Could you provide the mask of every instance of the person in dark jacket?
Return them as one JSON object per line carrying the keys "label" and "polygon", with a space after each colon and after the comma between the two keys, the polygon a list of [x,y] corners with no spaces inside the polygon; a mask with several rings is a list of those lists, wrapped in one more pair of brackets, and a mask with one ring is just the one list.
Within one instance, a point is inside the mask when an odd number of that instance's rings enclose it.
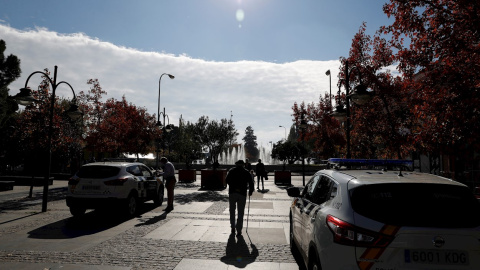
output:
{"label": "person in dark jacket", "polygon": [[[234,234],[237,230],[237,236],[242,235],[243,222],[244,212],[246,204],[247,188],[248,190],[248,195],[251,196],[254,190],[254,184],[251,175],[244,167],[245,164],[243,160],[239,160],[235,163],[236,167],[230,169],[226,177],[226,181],[229,186],[229,209],[230,215],[231,233]],[[238,210],[238,217],[235,223],[235,214],[237,208]]]}
{"label": "person in dark jacket", "polygon": [[265,168],[264,164],[261,161],[261,159],[259,159],[257,164],[256,165],[255,170],[256,168],[257,182],[257,190],[259,190],[260,181],[261,179],[262,185],[262,192],[264,189],[264,184]]}

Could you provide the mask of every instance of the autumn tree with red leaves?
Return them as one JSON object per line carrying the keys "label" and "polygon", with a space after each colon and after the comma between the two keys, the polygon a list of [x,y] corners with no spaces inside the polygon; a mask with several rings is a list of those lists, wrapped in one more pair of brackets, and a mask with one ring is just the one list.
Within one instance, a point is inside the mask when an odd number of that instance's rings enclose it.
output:
{"label": "autumn tree with red leaves", "polygon": [[138,107],[132,104],[127,102],[125,97],[121,97],[123,99],[119,101],[112,98],[106,101],[103,111],[103,118],[98,127],[97,147],[100,152],[109,153],[113,156],[117,157],[124,153],[135,154],[146,154],[152,151],[153,147],[152,143],[156,135],[159,135],[155,125],[156,121],[155,117],[147,113],[145,108]]}
{"label": "autumn tree with red leaves", "polygon": [[92,152],[90,159],[95,156],[96,147],[99,143],[99,126],[103,119],[104,109],[104,102],[102,102],[102,97],[108,93],[103,90],[98,80],[99,79],[88,79],[87,84],[91,85],[90,89],[86,92],[82,91],[79,93],[78,98],[81,107],[84,113],[85,137],[86,149]]}
{"label": "autumn tree with red leaves", "polygon": [[[350,89],[354,89],[355,86],[362,85],[372,90],[372,100],[362,105],[354,104],[350,99],[350,128],[352,152],[353,157],[366,158],[403,158],[409,155],[413,149],[411,141],[412,115],[409,111],[408,103],[403,88],[405,82],[403,78],[392,74],[388,67],[394,64],[393,52],[387,41],[377,35],[373,38],[365,33],[367,25],[364,23],[352,41],[349,57],[341,60],[339,87],[345,85],[347,72],[349,76]],[[349,70],[346,72],[347,66]]]}
{"label": "autumn tree with red leaves", "polygon": [[92,152],[92,157],[96,157],[100,160],[106,157],[118,157],[125,153],[132,154],[147,154],[154,151],[154,138],[159,137],[162,132],[155,127],[155,116],[149,115],[145,108],[127,102],[124,95],[120,101],[113,98],[103,102],[102,97],[108,93],[102,89],[98,79],[91,79],[86,83],[91,85],[91,88],[86,92],[81,91],[78,98],[81,102],[81,106],[85,113],[84,122],[86,127],[85,134],[86,149]]}
{"label": "autumn tree with red leaves", "polygon": [[[312,154],[321,160],[340,155],[338,146],[342,146],[345,145],[344,131],[342,129],[339,123],[331,116],[332,112],[332,108],[329,94],[325,94],[324,97],[320,96],[319,103],[315,103],[305,104],[303,101],[299,106],[296,102],[293,107],[293,120],[296,126],[300,126],[302,112],[305,112],[304,117],[308,124],[308,128],[304,132],[305,138],[304,136],[305,142],[309,144]],[[298,141],[302,141],[302,130],[299,129]]]}
{"label": "autumn tree with red leaves", "polygon": [[381,29],[382,33],[392,36],[390,45],[396,49],[395,60],[406,81],[404,85],[404,90],[409,96],[408,100],[410,108],[416,119],[416,127],[412,130],[416,144],[422,151],[439,152],[454,154],[463,149],[471,148],[479,150],[480,118],[480,89],[480,2],[467,0],[428,0],[392,1],[384,6],[384,12],[395,19],[394,23]]}

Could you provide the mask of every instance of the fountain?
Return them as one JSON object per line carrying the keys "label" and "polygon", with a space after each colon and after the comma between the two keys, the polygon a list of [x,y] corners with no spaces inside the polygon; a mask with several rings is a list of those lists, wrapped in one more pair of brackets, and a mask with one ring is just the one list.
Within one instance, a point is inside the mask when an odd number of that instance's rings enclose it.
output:
{"label": "fountain", "polygon": [[220,154],[219,153],[218,162],[221,164],[235,164],[236,161],[240,159],[245,160],[245,155],[243,147],[243,145],[239,145],[237,146],[232,148],[231,151],[228,149]]}
{"label": "fountain", "polygon": [[[228,149],[220,154],[219,153],[218,162],[221,164],[233,164],[238,160],[240,159],[245,160],[245,153],[243,145],[239,145],[235,147],[234,146],[232,150]],[[279,161],[271,158],[271,150],[272,149],[261,146],[259,148],[259,157],[262,161],[263,164],[269,165],[282,164]]]}

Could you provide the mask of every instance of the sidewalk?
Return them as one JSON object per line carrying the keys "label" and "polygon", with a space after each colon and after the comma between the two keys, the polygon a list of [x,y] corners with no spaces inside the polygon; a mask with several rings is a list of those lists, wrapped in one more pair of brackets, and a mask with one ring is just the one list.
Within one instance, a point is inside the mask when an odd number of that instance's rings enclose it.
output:
{"label": "sidewalk", "polygon": [[[289,248],[289,229],[288,212],[291,202],[284,187],[274,185],[272,178],[265,182],[266,193],[255,192],[251,198],[250,203],[247,229],[248,200],[245,215],[243,238],[230,235],[228,200],[228,190],[212,191],[200,190],[199,175],[197,181],[190,184],[178,183],[175,192],[175,210],[167,214],[162,210],[167,206],[155,207],[152,202],[147,202],[135,218],[127,219],[93,211],[78,219],[72,218],[66,206],[64,196],[68,181],[55,181],[50,187],[48,209],[46,213],[41,213],[41,195],[44,187],[34,188],[34,198],[27,198],[30,187],[16,187],[11,191],[0,192],[0,269],[63,269],[67,270],[96,269],[120,270],[133,269],[279,269],[299,269],[296,259],[292,255]],[[302,176],[292,176],[292,184],[302,186]]]}

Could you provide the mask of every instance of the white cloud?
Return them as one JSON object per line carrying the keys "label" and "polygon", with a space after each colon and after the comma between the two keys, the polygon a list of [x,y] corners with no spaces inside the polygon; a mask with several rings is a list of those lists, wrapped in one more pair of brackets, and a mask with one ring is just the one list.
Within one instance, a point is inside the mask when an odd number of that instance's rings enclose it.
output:
{"label": "white cloud", "polygon": [[[330,68],[332,75],[332,92],[336,93],[336,87],[339,61],[299,61],[281,64],[255,61],[225,62],[216,62],[190,58],[186,55],[177,56],[165,53],[139,51],[133,48],[125,48],[78,33],[67,35],[63,35],[41,28],[22,31],[0,24],[0,36],[7,44],[6,54],[13,54],[21,58],[22,77],[10,85],[12,96],[24,85],[28,75],[35,71],[49,68],[53,72],[54,65],[58,65],[58,80],[68,81],[77,93],[90,88],[86,83],[88,79],[97,78],[104,90],[108,93],[106,97],[120,99],[123,94],[130,103],[147,108],[149,113],[156,114],[158,103],[158,81],[161,73],[170,73],[176,77],[172,80],[163,75],[161,83],[161,108],[166,107],[166,112],[171,122],[177,125],[180,114],[185,120],[195,122],[200,116],[205,115],[212,119],[230,118],[232,112],[234,122],[240,134],[237,141],[241,142],[245,128],[249,125],[253,127],[258,143],[267,146],[269,141],[276,142],[284,138],[284,131],[279,125],[288,126],[292,125],[291,108],[295,102],[318,102],[319,96],[329,91],[329,79],[324,72]],[[33,88],[40,82],[41,78],[33,76],[28,85]],[[59,87],[57,94],[67,97],[72,96],[68,89],[63,90]]]}

